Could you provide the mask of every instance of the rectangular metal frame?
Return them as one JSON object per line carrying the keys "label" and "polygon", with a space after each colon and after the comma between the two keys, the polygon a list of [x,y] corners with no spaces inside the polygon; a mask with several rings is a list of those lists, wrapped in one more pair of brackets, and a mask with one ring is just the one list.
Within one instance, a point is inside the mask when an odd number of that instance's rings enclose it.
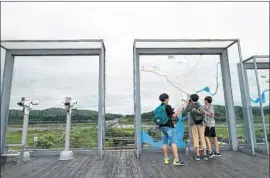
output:
{"label": "rectangular metal frame", "polygon": [[[247,70],[255,70],[255,74],[256,80],[257,90],[260,103],[260,110],[262,118],[264,134],[266,150],[266,152],[269,156],[269,147],[266,128],[264,113],[263,107],[262,103],[261,92],[258,75],[258,70],[265,69],[270,69],[270,62],[257,62],[257,59],[260,59],[265,58],[269,60],[270,56],[268,55],[254,55],[243,61],[237,64],[238,70],[240,88],[242,104],[243,104],[243,109],[245,128],[245,136],[247,141],[246,148],[252,151],[252,155],[256,155],[255,150],[257,148],[254,124],[253,114],[250,99],[250,93],[248,81]],[[242,65],[242,70],[241,68]]]}
{"label": "rectangular metal frame", "polygon": [[[1,143],[0,147],[1,151],[1,156],[4,152],[4,149],[6,141],[6,134],[8,123],[9,106],[11,90],[12,78],[13,74],[14,58],[17,56],[71,56],[69,55],[78,56],[99,56],[99,69],[98,96],[99,94],[98,101],[98,153],[101,160],[103,157],[104,132],[105,114],[105,46],[103,40],[5,40],[1,42],[1,48],[6,50],[5,62],[4,67],[3,80],[1,94]],[[89,43],[96,42],[101,43],[99,48],[73,48],[63,49],[65,48],[57,49],[8,49],[2,44],[7,43],[11,44],[14,43],[28,43],[32,43],[38,42],[47,43],[56,42],[60,44],[71,43],[85,42]]]}
{"label": "rectangular metal frame", "polygon": [[[133,45],[133,69],[134,101],[135,124],[136,146],[136,155],[139,159],[142,150],[141,137],[141,109],[140,86],[140,55],[219,55],[220,57],[224,94],[226,109],[226,115],[228,119],[229,133],[230,140],[231,146],[233,151],[238,151],[238,146],[236,124],[236,119],[234,109],[234,104],[232,91],[230,71],[229,65],[228,52],[228,48],[237,43],[240,61],[242,62],[242,57],[240,45],[240,41],[237,39],[135,39]],[[136,47],[136,42],[219,42],[221,41],[233,41],[227,47],[223,47],[219,48],[215,47],[211,48],[157,48],[140,48]]]}

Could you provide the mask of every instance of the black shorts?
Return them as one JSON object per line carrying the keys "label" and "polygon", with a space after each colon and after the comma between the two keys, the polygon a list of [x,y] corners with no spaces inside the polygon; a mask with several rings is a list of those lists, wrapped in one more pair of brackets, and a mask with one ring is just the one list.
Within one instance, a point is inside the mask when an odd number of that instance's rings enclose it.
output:
{"label": "black shorts", "polygon": [[205,136],[208,137],[216,137],[215,127],[207,127],[206,125],[205,132]]}

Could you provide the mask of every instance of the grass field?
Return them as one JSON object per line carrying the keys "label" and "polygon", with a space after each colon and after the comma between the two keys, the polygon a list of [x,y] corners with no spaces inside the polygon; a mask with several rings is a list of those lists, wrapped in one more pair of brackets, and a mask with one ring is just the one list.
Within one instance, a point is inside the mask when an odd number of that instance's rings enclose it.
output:
{"label": "grass field", "polygon": [[[39,124],[29,125],[28,130],[27,140],[27,144],[28,148],[42,148],[47,149],[64,148],[65,132],[65,124],[47,123],[49,124]],[[71,148],[97,148],[97,123],[72,123],[71,140]],[[110,147],[117,146],[116,142],[117,142],[120,137],[125,137],[134,138],[134,128],[129,128],[134,125],[134,123],[125,121],[122,128],[119,126],[116,128],[110,129],[106,129],[106,138],[105,146]],[[6,144],[21,144],[22,130],[21,132],[22,125],[9,125],[8,130]],[[216,132],[219,138],[223,140],[228,140],[228,130],[226,122],[216,123]],[[160,139],[161,136],[158,130],[154,131],[150,126],[154,126],[152,122],[143,122],[143,130],[147,130],[153,134],[152,136],[157,139]],[[244,142],[244,132],[243,123],[239,122],[237,124],[237,131],[239,142]],[[255,128],[256,138],[263,139],[264,135],[261,124],[257,123],[254,124]],[[185,132],[186,136],[188,132],[188,125],[184,121]],[[38,142],[34,144],[34,138],[36,135],[38,138]],[[267,130],[269,136],[269,127],[268,125]],[[125,126],[129,126],[127,129]],[[148,126],[147,128],[144,126]]]}

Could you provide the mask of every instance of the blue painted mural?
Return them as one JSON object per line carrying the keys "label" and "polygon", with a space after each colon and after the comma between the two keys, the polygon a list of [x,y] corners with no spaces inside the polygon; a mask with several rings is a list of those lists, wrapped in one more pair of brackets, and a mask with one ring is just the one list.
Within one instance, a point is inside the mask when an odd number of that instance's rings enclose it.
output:
{"label": "blue painted mural", "polygon": [[[177,134],[177,144],[178,148],[182,148],[186,147],[186,143],[183,141],[184,133],[184,126],[183,121],[187,119],[187,116],[183,117],[179,117],[176,125],[176,129],[175,127]],[[145,131],[141,131],[141,143],[143,144],[147,144],[151,146],[151,147],[158,148],[162,148],[162,144],[163,145],[161,140],[157,141],[156,141]]]}
{"label": "blue painted mural", "polygon": [[[266,100],[266,95],[265,97],[266,92],[269,92],[269,89],[265,89],[267,90],[262,91],[261,96],[262,102],[263,104],[267,102],[269,100]],[[259,102],[260,104],[260,98],[258,97],[254,99],[251,98],[251,102],[254,103],[258,104]]]}

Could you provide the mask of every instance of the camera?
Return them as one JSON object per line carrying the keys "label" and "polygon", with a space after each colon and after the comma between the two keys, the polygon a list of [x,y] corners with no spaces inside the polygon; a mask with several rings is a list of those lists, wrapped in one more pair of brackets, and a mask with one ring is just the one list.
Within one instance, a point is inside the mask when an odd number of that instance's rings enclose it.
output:
{"label": "camera", "polygon": [[77,101],[73,101],[72,104],[72,109],[77,109]]}
{"label": "camera", "polygon": [[28,109],[32,109],[33,107],[33,105],[39,105],[39,101],[37,100],[26,100],[25,97],[21,97],[21,101],[17,103],[19,106],[24,107]]}
{"label": "camera", "polygon": [[65,104],[63,105],[67,107],[71,105],[71,97],[65,97],[65,100],[63,104]]}
{"label": "camera", "polygon": [[32,100],[31,103],[33,105],[39,105],[39,101],[37,100]]}
{"label": "camera", "polygon": [[65,101],[63,102],[64,108],[68,111],[70,111],[70,109],[76,109],[77,105],[77,101],[72,101],[71,97],[65,97]]}

